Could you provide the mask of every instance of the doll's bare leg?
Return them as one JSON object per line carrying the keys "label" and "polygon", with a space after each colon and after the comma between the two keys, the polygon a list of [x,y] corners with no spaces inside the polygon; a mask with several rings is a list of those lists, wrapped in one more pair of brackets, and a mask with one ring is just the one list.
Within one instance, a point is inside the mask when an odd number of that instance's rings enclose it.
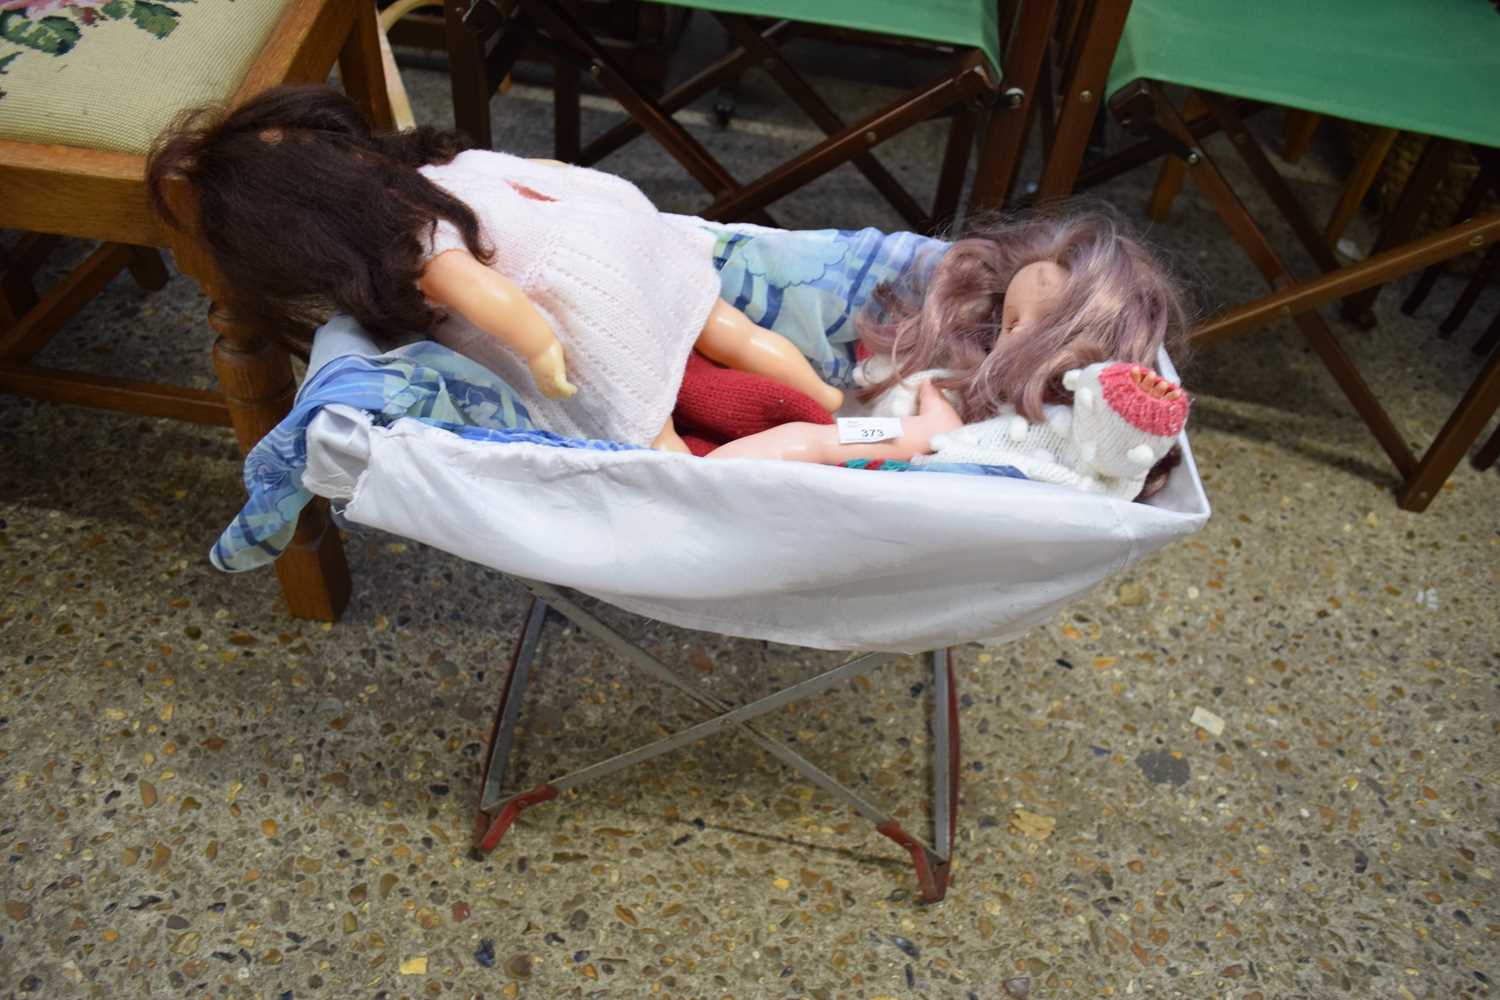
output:
{"label": "doll's bare leg", "polygon": [[806,423],[785,424],[726,444],[708,454],[707,458],[761,458],[835,465],[858,459],[895,461],[908,460],[918,455],[930,453],[932,436],[958,429],[963,424],[954,408],[931,383],[924,383],[919,392],[919,413],[915,416],[902,418],[902,434],[898,438],[872,444],[840,444],[836,426]]}
{"label": "doll's bare leg", "polygon": [[710,359],[729,368],[761,375],[806,394],[829,412],[835,412],[843,403],[843,393],[823,381],[803,354],[789,339],[754,323],[739,310],[722,300],[718,299],[696,343],[697,349]]}
{"label": "doll's bare leg", "polygon": [[656,450],[688,454],[692,453],[686,444],[676,432],[673,420],[669,417],[660,433],[650,446]]}

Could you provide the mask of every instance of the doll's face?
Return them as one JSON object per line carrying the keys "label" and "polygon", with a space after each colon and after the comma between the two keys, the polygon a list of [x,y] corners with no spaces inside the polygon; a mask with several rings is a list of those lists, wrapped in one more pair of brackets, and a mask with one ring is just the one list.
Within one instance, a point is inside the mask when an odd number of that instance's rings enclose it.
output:
{"label": "doll's face", "polygon": [[1067,270],[1053,261],[1036,261],[1020,269],[1009,282],[1003,300],[1001,336],[1023,336],[1043,320],[1051,308],[1067,277]]}

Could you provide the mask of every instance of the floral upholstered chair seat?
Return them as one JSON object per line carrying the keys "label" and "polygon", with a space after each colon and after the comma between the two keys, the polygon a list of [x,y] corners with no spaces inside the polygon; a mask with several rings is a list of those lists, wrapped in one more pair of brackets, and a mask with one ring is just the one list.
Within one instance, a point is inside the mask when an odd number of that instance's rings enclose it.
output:
{"label": "floral upholstered chair seat", "polygon": [[184,108],[231,97],[265,44],[289,0],[0,0],[0,139],[55,144],[143,155],[157,134]]}

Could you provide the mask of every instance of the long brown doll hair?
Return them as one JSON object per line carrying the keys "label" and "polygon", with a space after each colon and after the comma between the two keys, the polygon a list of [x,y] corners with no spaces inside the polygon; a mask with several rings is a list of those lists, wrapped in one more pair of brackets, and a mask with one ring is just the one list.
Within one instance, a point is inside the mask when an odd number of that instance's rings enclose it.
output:
{"label": "long brown doll hair", "polygon": [[375,133],[352,100],[326,86],[289,86],[270,89],[230,112],[211,106],[189,110],[158,138],[148,158],[146,180],[151,206],[169,224],[180,229],[188,222],[173,216],[164,195],[169,176],[184,174],[198,197],[198,228],[227,284],[231,314],[272,330],[321,322],[334,308],[347,312],[385,345],[407,341],[429,330],[439,318],[416,284],[426,260],[425,243],[441,220],[457,227],[469,252],[486,263],[491,257],[473,210],[417,172],[422,165],[446,163],[471,144],[461,133],[425,127],[399,133]]}

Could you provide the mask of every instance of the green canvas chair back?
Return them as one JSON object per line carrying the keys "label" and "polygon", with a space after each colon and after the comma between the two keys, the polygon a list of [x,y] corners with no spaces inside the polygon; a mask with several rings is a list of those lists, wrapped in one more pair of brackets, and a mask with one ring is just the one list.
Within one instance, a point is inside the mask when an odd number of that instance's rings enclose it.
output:
{"label": "green canvas chair back", "polygon": [[1137,79],[1150,79],[1367,123],[1491,146],[1500,146],[1500,12],[1490,0],[1133,0],[1109,82],[1110,93]]}
{"label": "green canvas chair back", "polygon": [[1001,79],[997,0],[671,0],[674,5],[732,14],[783,19],[979,49],[986,54],[997,79]]}

